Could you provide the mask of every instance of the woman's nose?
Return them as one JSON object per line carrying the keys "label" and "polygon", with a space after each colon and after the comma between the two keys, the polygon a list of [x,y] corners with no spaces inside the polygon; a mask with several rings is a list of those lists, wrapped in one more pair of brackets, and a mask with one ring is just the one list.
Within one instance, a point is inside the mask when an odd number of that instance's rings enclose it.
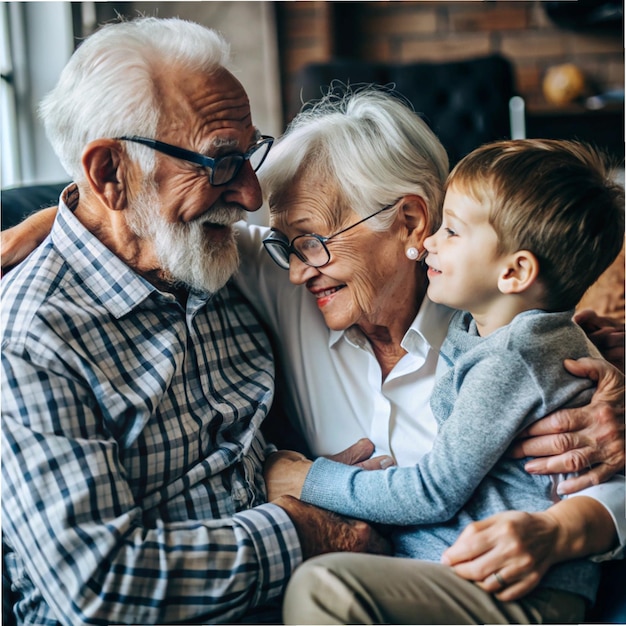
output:
{"label": "woman's nose", "polygon": [[297,255],[290,254],[289,275],[290,282],[297,285],[303,284],[320,271],[318,269],[308,265],[299,259]]}

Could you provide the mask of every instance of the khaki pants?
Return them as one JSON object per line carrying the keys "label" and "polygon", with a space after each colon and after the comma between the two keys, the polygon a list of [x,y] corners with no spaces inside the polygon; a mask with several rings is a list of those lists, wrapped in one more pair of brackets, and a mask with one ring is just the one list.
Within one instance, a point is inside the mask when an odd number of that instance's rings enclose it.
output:
{"label": "khaki pants", "polygon": [[288,586],[283,607],[284,624],[503,624],[580,623],[584,620],[585,602],[581,596],[556,590],[540,589],[515,602],[501,602],[472,583],[460,578],[449,568],[436,563],[409,559],[347,553],[335,553],[321,556],[306,562],[297,569]]}

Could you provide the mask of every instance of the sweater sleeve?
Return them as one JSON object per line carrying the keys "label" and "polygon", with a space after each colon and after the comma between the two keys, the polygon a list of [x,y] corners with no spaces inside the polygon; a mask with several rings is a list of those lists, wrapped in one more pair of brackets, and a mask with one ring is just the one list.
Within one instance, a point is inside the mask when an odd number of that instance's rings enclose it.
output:
{"label": "sweater sleeve", "polygon": [[303,486],[302,500],[347,515],[381,523],[404,525],[438,523],[450,519],[470,498],[476,488],[506,450],[518,431],[529,422],[548,413],[537,378],[519,354],[496,350],[466,370],[465,375],[454,380],[458,393],[453,410],[441,426],[432,449],[417,465],[410,467],[395,467],[378,471],[367,471],[322,459],[315,461]]}

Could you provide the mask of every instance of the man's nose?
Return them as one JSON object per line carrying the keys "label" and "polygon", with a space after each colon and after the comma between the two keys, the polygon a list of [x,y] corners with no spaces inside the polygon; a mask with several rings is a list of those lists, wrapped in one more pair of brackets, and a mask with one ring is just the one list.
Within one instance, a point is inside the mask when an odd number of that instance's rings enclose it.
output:
{"label": "man's nose", "polygon": [[305,283],[314,276],[319,273],[319,269],[308,265],[292,253],[290,256],[289,273],[289,279],[292,284],[300,285]]}
{"label": "man's nose", "polygon": [[246,161],[237,175],[227,186],[225,198],[228,202],[235,202],[241,205],[246,211],[253,212],[261,208],[263,201],[261,188],[257,177],[249,161]]}

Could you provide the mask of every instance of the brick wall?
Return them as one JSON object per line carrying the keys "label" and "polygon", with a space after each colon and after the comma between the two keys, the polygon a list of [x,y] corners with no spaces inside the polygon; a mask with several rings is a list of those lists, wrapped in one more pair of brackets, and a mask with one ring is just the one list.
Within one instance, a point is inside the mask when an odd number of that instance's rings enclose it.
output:
{"label": "brick wall", "polygon": [[[564,63],[574,63],[581,69],[595,92],[624,88],[624,59],[623,32],[621,27],[593,32],[567,29],[556,26],[547,15],[541,2],[535,0],[523,1],[499,0],[495,1],[349,2],[329,2],[305,1],[276,3],[284,102],[290,102],[296,73],[306,63],[326,60],[339,56],[375,61],[403,62],[451,60],[500,52],[512,61],[515,67],[517,90],[525,97],[529,111],[550,109],[543,96],[541,86],[547,67]],[[285,111],[286,120],[291,117],[292,111]]]}

